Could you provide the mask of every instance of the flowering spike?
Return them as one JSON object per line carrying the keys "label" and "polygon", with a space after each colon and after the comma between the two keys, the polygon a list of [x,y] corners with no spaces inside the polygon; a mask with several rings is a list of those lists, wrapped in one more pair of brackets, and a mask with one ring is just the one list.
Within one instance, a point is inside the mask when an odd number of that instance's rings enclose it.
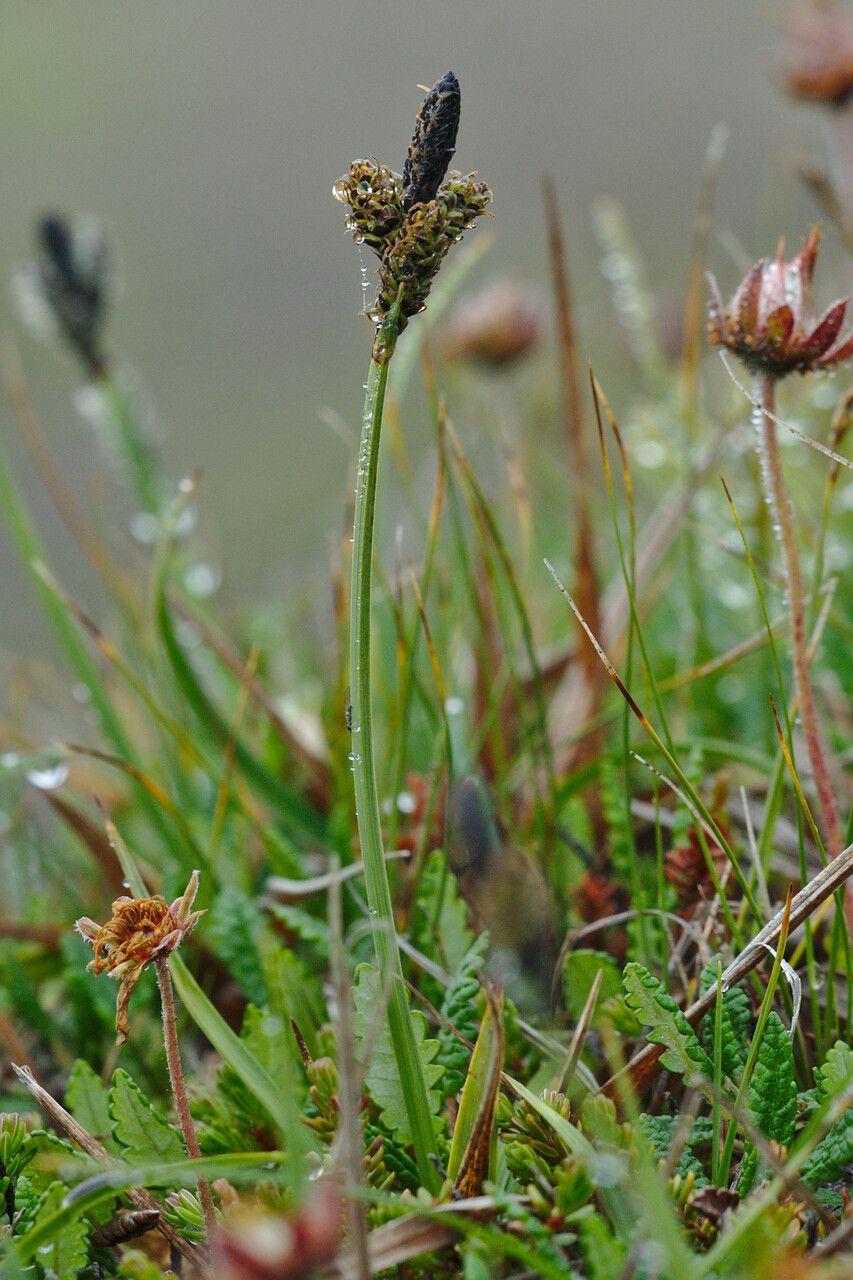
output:
{"label": "flowering spike", "polygon": [[92,217],[69,220],[54,213],[42,218],[37,230],[40,253],[38,261],[25,267],[25,279],[20,282],[49,322],[62,336],[78,357],[89,375],[96,376],[103,372],[106,363],[102,340],[103,325],[109,297],[110,269],[107,239],[103,225]]}
{"label": "flowering spike", "polygon": [[492,193],[475,175],[446,170],[455,148],[461,101],[458,79],[448,71],[429,93],[421,108],[402,176],[375,160],[358,160],[333,187],[334,197],[349,206],[349,225],[357,242],[367,244],[381,260],[378,296],[366,313],[378,326],[389,313],[402,289],[399,322],[401,332],[410,318],[424,308],[435,275],[450,248],[485,211]]}
{"label": "flowering spike", "polygon": [[709,310],[709,337],[713,344],[726,347],[741,358],[750,370],[778,379],[792,372],[809,372],[836,365],[850,358],[853,353],[853,344],[847,337],[839,341],[847,304],[846,300],[838,301],[818,319],[811,292],[820,239],[820,229],[814,226],[800,251],[789,261],[784,260],[784,244],[780,241],[778,256],[771,261],[764,258],[749,271],[726,308],[722,306],[718,289],[712,277]]}
{"label": "flowering spike", "polygon": [[424,101],[418,116],[414,135],[410,144],[403,172],[403,186],[402,207],[406,215],[416,203],[425,203],[435,198],[454,152],[461,110],[461,94],[458,79],[452,71],[448,71],[435,85]]}

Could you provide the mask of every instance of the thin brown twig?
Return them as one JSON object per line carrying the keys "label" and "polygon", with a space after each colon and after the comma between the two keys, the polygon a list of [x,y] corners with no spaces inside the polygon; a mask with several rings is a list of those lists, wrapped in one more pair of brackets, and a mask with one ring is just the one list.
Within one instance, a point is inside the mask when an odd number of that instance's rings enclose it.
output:
{"label": "thin brown twig", "polygon": [[[805,602],[797,541],[792,512],[784,482],[775,424],[775,380],[768,374],[756,378],[756,399],[761,407],[759,424],[763,478],[768,505],[772,513],[782,547],[791,620],[791,644],[796,688],[804,737],[823,819],[827,849],[831,857],[836,857],[843,848],[844,840],[816,713],[807,650]],[[845,912],[849,927],[853,927],[853,901]]]}
{"label": "thin brown twig", "polygon": [[[560,366],[564,389],[566,439],[573,479],[573,503],[575,510],[575,593],[581,602],[581,606],[597,634],[600,629],[601,606],[596,575],[594,540],[588,500],[590,479],[588,451],[584,431],[583,398],[567,260],[555,181],[549,176],[543,184],[546,219],[560,346]],[[583,645],[575,654],[587,690],[593,714],[598,708],[601,694],[606,682],[594,655]],[[593,758],[600,749],[600,735],[593,733],[580,750],[581,761]]]}
{"label": "thin brown twig", "polygon": [[[119,1167],[120,1162],[95,1138],[45,1089],[38,1083],[29,1067],[13,1064],[12,1068],[18,1079],[54,1124],[73,1142],[100,1164],[111,1169]],[[129,1188],[123,1193],[137,1208],[148,1210],[156,1209],[160,1215],[156,1228],[172,1248],[186,1260],[200,1266],[204,1266],[206,1256],[200,1248],[189,1241],[165,1221],[161,1205],[148,1191],[138,1188]]]}

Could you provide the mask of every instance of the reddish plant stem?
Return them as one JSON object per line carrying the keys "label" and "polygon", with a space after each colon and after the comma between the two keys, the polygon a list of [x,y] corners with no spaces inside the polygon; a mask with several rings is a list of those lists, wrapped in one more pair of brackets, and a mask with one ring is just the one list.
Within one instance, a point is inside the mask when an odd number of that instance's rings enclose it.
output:
{"label": "reddish plant stem", "polygon": [[[159,956],[154,962],[161,998],[165,1047],[172,1092],[188,1155],[192,1159],[200,1159],[201,1153],[190,1111],[181,1062],[177,1030],[174,993],[166,956]],[[212,1241],[216,1226],[216,1215],[211,1191],[207,1179],[198,1178],[198,1193],[205,1221],[208,1243]]]}
{"label": "reddish plant stem", "polygon": [[[844,848],[844,840],[834,798],[815,707],[807,652],[806,617],[799,554],[791,506],[785,489],[775,423],[771,415],[775,414],[775,379],[769,375],[758,375],[756,379],[756,399],[760,407],[759,430],[763,480],[767,502],[777,528],[783,553],[787,589],[791,619],[792,654],[796,691],[802,727],[823,821],[825,843],[831,857],[837,857]],[[847,907],[848,925],[851,921],[851,909]]]}

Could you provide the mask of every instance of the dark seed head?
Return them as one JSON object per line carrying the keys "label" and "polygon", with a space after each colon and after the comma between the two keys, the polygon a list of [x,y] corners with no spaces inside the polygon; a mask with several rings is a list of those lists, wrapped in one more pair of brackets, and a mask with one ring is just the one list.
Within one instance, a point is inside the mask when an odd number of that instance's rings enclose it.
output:
{"label": "dark seed head", "polygon": [[81,360],[88,374],[93,376],[103,370],[104,364],[101,336],[108,295],[108,250],[103,228],[95,219],[82,219],[72,222],[57,214],[48,214],[38,222],[37,236],[41,252],[38,267],[41,291],[60,331]]}
{"label": "dark seed head", "polygon": [[417,119],[416,127],[404,166],[402,207],[405,214],[416,204],[434,199],[454,153],[461,109],[461,96],[459,83],[453,71],[448,71],[436,84],[425,99]]}

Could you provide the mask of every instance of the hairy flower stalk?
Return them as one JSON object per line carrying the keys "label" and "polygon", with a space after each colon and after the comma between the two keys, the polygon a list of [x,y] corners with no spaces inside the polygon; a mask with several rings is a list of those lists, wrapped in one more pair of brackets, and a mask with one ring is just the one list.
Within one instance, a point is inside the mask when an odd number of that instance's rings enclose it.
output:
{"label": "hairy flower stalk", "polygon": [[[785,488],[775,424],[775,397],[777,380],[792,372],[812,372],[835,366],[853,356],[853,336],[841,336],[848,302],[839,299],[819,319],[812,300],[811,287],[819,244],[819,229],[814,227],[801,251],[786,263],[782,244],[775,259],[759,261],[745,277],[727,308],[723,305],[716,283],[711,276],[710,339],[716,345],[725,346],[740,357],[753,374],[757,410],[755,415],[765,496],[780,538],[791,619],[793,667],[802,728],[821,812],[826,846],[832,858],[840,855],[845,845],[818,722],[809,667],[805,607],[799,553],[791,506]],[[847,898],[847,925],[853,924],[853,899]]]}
{"label": "hairy flower stalk", "polygon": [[381,260],[378,295],[369,315],[377,323],[364,405],[355,502],[350,613],[350,663],[352,758],[357,819],[375,952],[384,990],[388,990],[388,1020],[421,1182],[435,1194],[440,1187],[433,1160],[434,1132],[426,1087],[414,1037],[404,984],[383,845],[372,728],[371,671],[371,587],[377,478],[384,400],[390,363],[399,334],[409,318],[424,308],[433,278],[451,245],[475,222],[492,196],[488,188],[472,176],[446,172],[458,129],[460,94],[456,77],[449,71],[429,94],[421,110],[402,176],[373,160],[355,162],[333,189],[335,197],[349,206],[349,223],[357,242],[367,244]]}
{"label": "hairy flower stalk", "polygon": [[[198,1159],[201,1154],[190,1111],[179,1051],[174,994],[168,967],[168,957],[195,926],[204,913],[192,910],[199,884],[199,871],[194,871],[184,893],[169,905],[160,895],[150,898],[119,897],[112,904],[113,916],[102,927],[87,916],[76,921],[75,927],[78,933],[93,946],[94,956],[88,967],[97,975],[103,972],[120,982],[116,1015],[117,1044],[122,1045],[129,1037],[129,999],[140,977],[150,963],[154,966],[161,998],[165,1050],[174,1101],[189,1158]],[[209,1239],[216,1226],[216,1217],[209,1183],[199,1178],[198,1187]]]}

